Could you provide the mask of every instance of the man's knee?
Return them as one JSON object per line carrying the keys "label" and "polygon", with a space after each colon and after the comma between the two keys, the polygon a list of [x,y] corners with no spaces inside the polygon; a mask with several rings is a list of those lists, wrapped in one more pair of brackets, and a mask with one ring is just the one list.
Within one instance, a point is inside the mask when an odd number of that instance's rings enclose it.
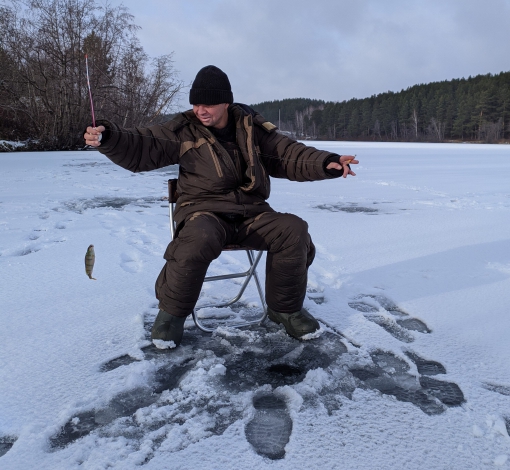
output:
{"label": "man's knee", "polygon": [[279,220],[279,228],[280,228],[282,237],[286,240],[285,246],[293,245],[297,245],[309,247],[311,240],[308,231],[308,224],[304,220],[293,214],[282,214]]}
{"label": "man's knee", "polygon": [[221,224],[215,216],[211,214],[199,214],[193,216],[187,221],[179,232],[177,237],[169,245],[165,253],[164,258],[168,260],[174,259],[181,264],[192,262],[204,263],[208,263],[215,259],[220,255],[225,242],[226,235],[225,230]]}

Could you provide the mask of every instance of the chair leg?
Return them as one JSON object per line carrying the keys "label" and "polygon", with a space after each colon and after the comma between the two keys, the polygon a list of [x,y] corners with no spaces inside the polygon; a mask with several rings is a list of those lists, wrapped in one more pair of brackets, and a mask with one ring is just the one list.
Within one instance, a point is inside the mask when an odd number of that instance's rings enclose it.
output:
{"label": "chair leg", "polygon": [[[257,271],[254,268],[253,275],[257,288],[263,309],[265,313],[264,317],[262,318],[261,322],[266,319],[267,313],[267,308],[264,295],[258,275]],[[254,261],[253,250],[247,250],[247,254],[251,264],[257,266],[260,259],[262,255],[262,252],[259,252],[257,256],[256,262]]]}
{"label": "chair leg", "polygon": [[[212,276],[204,280],[207,281],[211,281],[221,279],[225,279],[241,277],[246,277],[246,278],[242,285],[238,294],[233,298],[226,302],[219,304],[209,304],[201,306],[200,308],[213,307],[225,307],[231,305],[239,300],[244,292],[251,279],[254,278],[261,301],[263,311],[263,315],[256,320],[246,321],[229,325],[231,327],[235,328],[257,324],[259,324],[264,321],[267,315],[267,310],[261,284],[256,271],[256,268],[262,256],[263,252],[259,251],[255,257],[251,249],[246,251],[250,264],[250,268],[246,273],[221,276]],[[213,332],[216,328],[210,328],[201,323],[197,314],[196,308],[194,308],[192,314],[193,320],[196,326],[201,330],[209,333]]]}

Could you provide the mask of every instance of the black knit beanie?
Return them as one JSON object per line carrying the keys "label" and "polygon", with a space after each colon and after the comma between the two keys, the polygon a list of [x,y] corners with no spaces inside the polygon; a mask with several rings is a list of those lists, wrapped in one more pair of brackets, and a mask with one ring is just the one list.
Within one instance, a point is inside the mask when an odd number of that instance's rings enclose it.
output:
{"label": "black knit beanie", "polygon": [[233,104],[233,96],[230,83],[226,74],[217,67],[210,65],[203,68],[198,72],[190,90],[189,99],[190,104],[214,105],[224,103]]}

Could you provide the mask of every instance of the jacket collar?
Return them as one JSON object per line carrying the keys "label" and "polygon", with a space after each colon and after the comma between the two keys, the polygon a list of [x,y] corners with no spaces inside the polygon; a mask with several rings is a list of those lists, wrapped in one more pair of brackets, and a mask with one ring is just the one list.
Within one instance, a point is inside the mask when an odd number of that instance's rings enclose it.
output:
{"label": "jacket collar", "polygon": [[[241,105],[234,103],[229,106],[228,111],[233,117],[236,123],[236,128],[242,128],[248,126],[252,127],[252,115],[245,110],[245,107],[249,109],[246,105]],[[187,122],[193,127],[204,136],[212,143],[216,140],[214,136],[206,126],[204,126],[196,116],[192,109],[182,112],[182,115]]]}

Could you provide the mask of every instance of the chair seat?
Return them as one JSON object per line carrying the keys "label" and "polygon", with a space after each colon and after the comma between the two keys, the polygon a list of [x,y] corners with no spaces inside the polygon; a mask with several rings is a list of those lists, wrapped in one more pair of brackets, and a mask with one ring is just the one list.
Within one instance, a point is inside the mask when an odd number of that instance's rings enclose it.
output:
{"label": "chair seat", "polygon": [[240,250],[244,250],[247,248],[244,248],[240,245],[236,245],[232,244],[230,245],[225,245],[222,249],[222,251],[233,251]]}
{"label": "chair seat", "polygon": [[231,245],[225,245],[222,249],[222,251],[236,251],[245,250],[249,250],[249,248],[241,246],[242,245],[229,244]]}

